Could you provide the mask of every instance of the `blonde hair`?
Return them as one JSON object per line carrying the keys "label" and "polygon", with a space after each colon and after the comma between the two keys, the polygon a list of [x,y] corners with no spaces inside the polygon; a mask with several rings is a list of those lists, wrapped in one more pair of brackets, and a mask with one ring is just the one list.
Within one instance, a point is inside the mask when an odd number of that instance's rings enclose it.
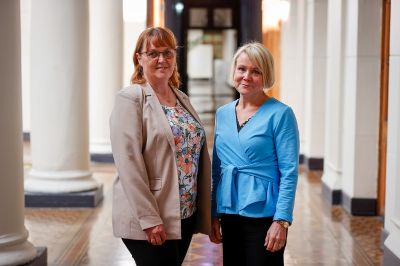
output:
{"label": "blonde hair", "polygon": [[230,79],[231,85],[235,84],[234,83],[234,75],[237,63],[238,58],[243,52],[247,55],[252,63],[260,70],[262,74],[264,90],[272,87],[275,81],[274,64],[273,58],[271,54],[268,49],[258,42],[250,42],[245,44],[238,49],[234,55],[231,66]]}
{"label": "blonde hair", "polygon": [[[141,53],[143,48],[149,47],[151,43],[152,44],[157,47],[165,46],[170,48],[176,50],[177,46],[177,42],[175,37],[171,30],[167,28],[159,27],[150,27],[143,31],[140,35],[137,41],[135,49],[133,55],[134,71],[131,77],[131,83],[136,84],[142,84],[146,82],[144,75],[142,66],[140,66],[136,53]],[[180,84],[181,84],[178,69],[176,61],[172,75],[169,80],[168,84],[173,88],[179,88]]]}

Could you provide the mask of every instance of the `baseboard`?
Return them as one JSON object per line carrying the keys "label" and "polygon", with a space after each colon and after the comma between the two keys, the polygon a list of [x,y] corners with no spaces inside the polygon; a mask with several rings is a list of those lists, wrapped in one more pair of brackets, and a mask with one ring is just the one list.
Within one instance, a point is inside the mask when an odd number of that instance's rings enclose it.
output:
{"label": "baseboard", "polygon": [[25,192],[25,207],[38,207],[51,208],[55,207],[60,208],[67,207],[65,208],[74,207],[96,207],[103,198],[103,184],[96,189],[97,190],[83,192],[65,193],[39,193]]}
{"label": "baseboard", "polygon": [[305,158],[304,154],[300,154],[299,157],[299,164],[304,164],[304,156]]}
{"label": "baseboard", "polygon": [[105,154],[101,154],[91,153],[90,155],[90,159],[92,162],[105,163],[114,163],[114,161],[112,153]]}
{"label": "baseboard", "polygon": [[30,132],[23,132],[23,141],[30,141]]}
{"label": "baseboard", "polygon": [[45,247],[36,247],[37,253],[37,254],[36,258],[32,261],[28,262],[30,263],[23,264],[23,266],[47,266],[47,248]]}
{"label": "baseboard", "polygon": [[323,158],[309,157],[308,157],[304,155],[303,154],[304,158],[304,164],[308,170],[323,170],[324,163],[324,159]]}
{"label": "baseboard", "polygon": [[352,198],[342,191],[342,204],[343,208],[351,214],[355,216],[375,216],[377,215],[377,211],[376,207],[377,201],[376,199],[364,198]]}
{"label": "baseboard", "polygon": [[342,201],[342,190],[334,190],[330,188],[323,182],[321,182],[322,184],[322,196],[325,201],[332,205],[340,205]]}

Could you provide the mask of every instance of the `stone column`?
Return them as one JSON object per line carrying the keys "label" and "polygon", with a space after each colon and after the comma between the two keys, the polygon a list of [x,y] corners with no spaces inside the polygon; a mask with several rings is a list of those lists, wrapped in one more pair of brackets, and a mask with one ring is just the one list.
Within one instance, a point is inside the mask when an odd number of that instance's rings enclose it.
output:
{"label": "stone column", "polygon": [[327,29],[327,57],[326,64],[325,125],[324,163],[324,172],[322,178],[323,194],[330,204],[339,204],[341,201],[342,177],[342,141],[343,119],[343,79],[344,73],[343,69],[344,47],[344,25],[345,17],[343,0],[328,0]]}
{"label": "stone column", "polygon": [[324,133],[325,92],[326,78],[326,43],[327,11],[327,0],[312,0],[307,2],[306,42],[305,75],[305,94],[304,109],[305,113],[304,118],[304,160],[305,166],[310,170],[323,170]]}
{"label": "stone column", "polygon": [[377,186],[379,125],[380,83],[381,21],[381,0],[375,0],[368,1],[362,0],[356,1],[346,1],[345,48],[344,66],[343,121],[343,146],[342,155],[343,177],[342,204],[344,208],[354,215],[376,215]]}
{"label": "stone column", "polygon": [[1,86],[0,109],[0,122],[2,126],[0,141],[0,265],[15,265],[24,264],[35,259],[36,255],[36,250],[28,240],[28,232],[24,225],[23,159],[22,144],[22,115],[21,90],[20,23],[20,2],[12,0],[4,0],[0,2],[0,34],[1,38],[0,47],[0,72]]}
{"label": "stone column", "polygon": [[22,92],[22,103],[23,121],[23,125],[24,139],[29,140],[30,128],[30,12],[31,0],[20,0],[21,20],[21,70],[22,78],[21,76]]}
{"label": "stone column", "polygon": [[305,36],[306,32],[305,27],[306,15],[305,0],[290,0],[290,12],[288,20],[282,23],[282,34],[281,65],[282,69],[281,74],[281,88],[280,93],[282,101],[292,107],[297,119],[300,136],[300,151],[301,155],[304,155],[304,118],[305,70]]}
{"label": "stone column", "polygon": [[114,102],[115,94],[122,86],[123,68],[123,29],[122,0],[89,0],[90,20],[90,83],[90,150],[92,161],[109,162],[113,162],[109,132],[109,119]]}
{"label": "stone column", "polygon": [[61,193],[78,192],[94,190],[98,188],[98,184],[92,177],[89,167],[88,92],[88,41],[89,33],[88,0],[34,0],[31,6],[31,91],[32,98],[31,109],[31,134],[32,168],[25,183],[25,190],[29,192],[52,193]]}

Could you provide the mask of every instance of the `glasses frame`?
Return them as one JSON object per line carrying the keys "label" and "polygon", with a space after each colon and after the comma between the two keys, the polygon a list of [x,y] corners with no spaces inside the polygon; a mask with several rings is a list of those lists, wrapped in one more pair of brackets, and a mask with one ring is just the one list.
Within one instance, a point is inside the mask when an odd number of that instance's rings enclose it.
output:
{"label": "glasses frame", "polygon": [[[168,60],[174,58],[176,55],[176,49],[167,48],[166,50],[162,51],[161,52],[154,49],[154,50],[147,51],[141,52],[138,54],[143,55],[143,53],[147,57],[152,60],[159,60],[161,53],[163,57],[163,58]],[[154,58],[152,55],[149,54],[153,53],[155,54]],[[171,53],[171,56],[165,54],[168,54]]]}

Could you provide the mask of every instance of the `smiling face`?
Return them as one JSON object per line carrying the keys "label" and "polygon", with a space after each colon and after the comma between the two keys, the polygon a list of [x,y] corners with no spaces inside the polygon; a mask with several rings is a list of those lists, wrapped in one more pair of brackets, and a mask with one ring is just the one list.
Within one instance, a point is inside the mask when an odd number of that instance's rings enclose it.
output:
{"label": "smiling face", "polygon": [[234,71],[233,80],[234,86],[239,93],[243,96],[247,97],[256,96],[264,94],[263,87],[263,76],[261,70],[251,61],[246,53],[242,52],[237,58]]}
{"label": "smiling face", "polygon": [[144,47],[142,51],[136,55],[138,59],[140,65],[142,66],[145,79],[151,83],[168,83],[168,81],[172,75],[176,64],[176,51],[168,47],[164,46],[157,47],[151,42],[148,47]]}

